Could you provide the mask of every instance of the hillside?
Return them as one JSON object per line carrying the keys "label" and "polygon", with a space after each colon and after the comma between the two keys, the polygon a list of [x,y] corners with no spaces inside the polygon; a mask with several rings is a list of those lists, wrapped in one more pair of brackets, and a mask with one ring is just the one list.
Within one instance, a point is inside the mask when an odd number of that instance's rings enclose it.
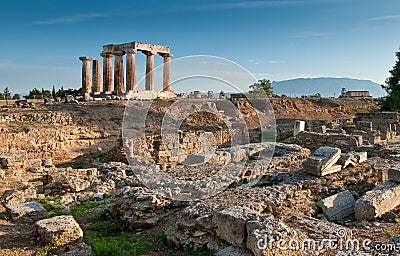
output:
{"label": "hillside", "polygon": [[385,95],[385,91],[381,87],[380,85],[376,83],[369,80],[363,80],[347,78],[334,78],[324,77],[322,78],[300,78],[288,80],[280,81],[273,81],[272,84],[274,93],[280,95],[284,94],[288,96],[295,97],[299,97],[303,95],[310,95],[320,93],[322,97],[337,97],[340,95],[342,87],[348,90],[369,90],[371,95],[374,97],[381,97]]}

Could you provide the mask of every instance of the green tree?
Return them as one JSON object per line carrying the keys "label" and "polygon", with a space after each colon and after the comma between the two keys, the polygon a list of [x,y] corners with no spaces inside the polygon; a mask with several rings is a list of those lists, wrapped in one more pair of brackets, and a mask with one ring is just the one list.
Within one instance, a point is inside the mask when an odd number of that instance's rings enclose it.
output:
{"label": "green tree", "polygon": [[387,91],[388,95],[384,100],[381,108],[382,110],[399,111],[400,109],[400,51],[397,51],[396,54],[397,59],[395,64],[392,69],[392,70],[389,71],[390,75],[385,81],[385,85],[381,85]]}
{"label": "green tree", "polygon": [[51,94],[52,98],[55,98],[56,93],[54,84],[52,88],[52,93]]}
{"label": "green tree", "polygon": [[13,94],[15,95],[11,98],[14,100],[19,100],[20,99],[20,95],[16,93],[17,94]]}
{"label": "green tree", "polygon": [[4,96],[6,101],[6,105],[8,105],[8,101],[10,98],[10,92],[7,86],[4,90]]}
{"label": "green tree", "polygon": [[23,96],[27,99],[43,99],[50,98],[51,96],[51,92],[48,90],[38,90],[37,88],[33,88],[35,89],[30,90],[28,95],[27,96]]}
{"label": "green tree", "polygon": [[65,97],[66,95],[70,95],[77,96],[81,94],[82,93],[81,88],[79,89],[70,89],[64,90],[64,89],[62,86],[55,94],[56,97]]}
{"label": "green tree", "polygon": [[248,87],[251,89],[250,93],[263,94],[267,96],[267,97],[271,97],[273,92],[273,88],[271,84],[271,81],[267,79],[260,79],[262,80],[258,80],[258,82],[251,85]]}

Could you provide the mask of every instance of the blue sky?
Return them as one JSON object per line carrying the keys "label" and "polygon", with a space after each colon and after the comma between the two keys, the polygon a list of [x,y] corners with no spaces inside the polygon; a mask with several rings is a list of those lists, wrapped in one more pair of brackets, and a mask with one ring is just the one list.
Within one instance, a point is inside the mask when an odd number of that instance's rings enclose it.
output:
{"label": "blue sky", "polygon": [[[32,87],[51,89],[53,84],[58,88],[79,88],[81,78],[81,63],[77,57],[85,55],[100,58],[101,46],[106,44],[139,41],[170,46],[175,58],[199,54],[213,55],[229,59],[246,68],[258,78],[266,78],[272,80],[282,80],[300,77],[316,77],[323,76],[368,79],[379,83],[383,83],[395,61],[395,53],[400,47],[400,0],[373,1],[359,0],[293,0],[271,1],[237,1],[233,0],[215,1],[105,1],[97,0],[75,1],[42,0],[32,1],[15,0],[2,3],[0,14],[1,37],[0,44],[0,91],[8,86],[12,92],[25,93]],[[138,75],[144,72],[144,56],[137,55],[137,67]],[[162,58],[156,58],[156,64],[161,64]]]}

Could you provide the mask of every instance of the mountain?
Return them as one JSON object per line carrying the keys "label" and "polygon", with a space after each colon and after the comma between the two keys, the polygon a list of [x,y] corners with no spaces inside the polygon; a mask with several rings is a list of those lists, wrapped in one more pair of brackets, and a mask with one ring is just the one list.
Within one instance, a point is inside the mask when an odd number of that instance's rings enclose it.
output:
{"label": "mountain", "polygon": [[340,96],[342,87],[348,90],[368,90],[372,97],[381,97],[386,95],[386,92],[382,89],[380,85],[376,83],[369,80],[363,80],[347,78],[338,78],[322,77],[320,78],[300,78],[288,80],[278,81],[272,81],[273,90],[274,94],[280,95],[283,94],[293,97],[299,97],[303,95],[310,95],[320,93],[322,97],[336,97]]}

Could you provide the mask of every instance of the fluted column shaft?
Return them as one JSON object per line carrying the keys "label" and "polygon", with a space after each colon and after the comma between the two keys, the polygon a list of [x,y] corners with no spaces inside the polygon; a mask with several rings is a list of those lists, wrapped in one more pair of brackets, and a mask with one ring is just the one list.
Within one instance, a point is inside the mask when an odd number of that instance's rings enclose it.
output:
{"label": "fluted column shaft", "polygon": [[163,68],[163,91],[171,91],[171,75],[170,70],[171,72],[170,64],[170,60],[173,55],[169,53],[163,53],[165,54],[160,54],[163,58],[164,59]]}
{"label": "fluted column shaft", "polygon": [[124,77],[123,58],[123,52],[116,52],[118,53],[114,53],[114,92],[125,92],[124,85]]}
{"label": "fluted column shaft", "polygon": [[127,92],[134,91],[135,93],[136,89],[136,73],[135,58],[136,50],[128,50],[126,53],[126,90]]}
{"label": "fluted column shaft", "polygon": [[113,83],[112,76],[112,59],[113,55],[111,53],[107,53],[103,52],[100,54],[102,58],[103,56],[103,87],[104,85],[103,91],[104,93],[108,93],[108,94],[112,92],[112,81]]}
{"label": "fluted column shaft", "polygon": [[94,58],[83,56],[78,58],[82,61],[82,93],[85,94],[90,93],[91,91],[90,71],[90,61]]}
{"label": "fluted column shaft", "polygon": [[93,60],[92,63],[92,91],[96,94],[97,94],[101,93],[102,89],[102,85],[100,60]]}
{"label": "fluted column shaft", "polygon": [[145,90],[152,91],[154,91],[154,58],[155,52],[147,51],[143,51],[143,52],[146,56],[146,73],[145,86]]}

